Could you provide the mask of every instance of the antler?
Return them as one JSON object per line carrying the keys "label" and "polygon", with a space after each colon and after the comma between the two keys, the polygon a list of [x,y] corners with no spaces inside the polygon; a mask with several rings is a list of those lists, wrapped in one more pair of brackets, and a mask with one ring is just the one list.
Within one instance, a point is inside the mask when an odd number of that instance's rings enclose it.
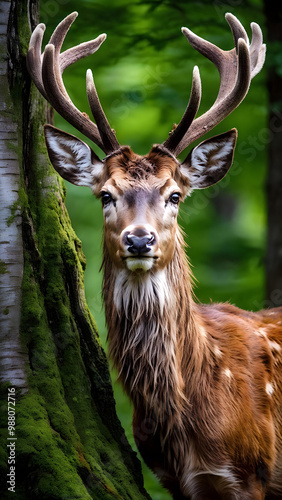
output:
{"label": "antler", "polygon": [[87,76],[87,94],[91,110],[97,125],[91,121],[87,115],[78,110],[71,100],[65,88],[62,78],[63,71],[69,66],[80,59],[96,52],[106,38],[105,34],[100,35],[96,39],[81,44],[67,50],[60,54],[61,48],[66,35],[71,25],[79,13],[73,12],[62,21],[57,27],[52,35],[48,44],[45,48],[44,52],[41,56],[41,51],[42,41],[45,29],[45,24],[39,24],[35,29],[31,37],[29,48],[27,55],[27,64],[29,72],[34,82],[41,94],[45,97],[58,113],[77,129],[96,144],[107,154],[111,153],[120,147],[115,135],[108,122],[100,103],[93,80],[92,73],[88,69]]}
{"label": "antler", "polygon": [[194,67],[192,86],[189,103],[179,124],[163,144],[168,149],[177,156],[190,144],[213,128],[227,116],[242,102],[248,91],[251,79],[260,71],[264,63],[266,47],[262,42],[262,33],[260,27],[255,23],[251,23],[252,33],[252,41],[250,46],[246,31],[237,18],[228,12],[225,16],[232,31],[235,44],[235,49],[225,51],[196,35],[187,28],[182,28],[183,33],[194,48],[213,62],[219,71],[221,82],[217,98],[212,107],[202,115],[194,120],[199,107],[201,96],[201,82],[198,68]]}

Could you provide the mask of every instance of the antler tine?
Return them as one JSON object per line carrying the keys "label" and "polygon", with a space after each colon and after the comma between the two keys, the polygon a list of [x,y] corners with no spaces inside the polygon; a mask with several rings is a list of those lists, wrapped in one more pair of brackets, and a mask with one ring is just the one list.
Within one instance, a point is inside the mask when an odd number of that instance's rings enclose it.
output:
{"label": "antler tine", "polygon": [[233,36],[235,44],[236,49],[238,50],[238,41],[240,38],[244,39],[247,44],[249,45],[249,39],[245,29],[241,23],[234,15],[230,13],[226,13],[225,15],[225,19],[226,19],[231,29]]}
{"label": "antler tine", "polygon": [[47,45],[44,52],[42,68],[42,77],[45,89],[50,103],[58,113],[83,134],[95,143],[106,153],[97,125],[92,122],[88,117],[78,110],[69,97],[62,82],[61,76],[55,61],[55,50],[54,45]]}
{"label": "antler tine", "polygon": [[117,140],[114,132],[111,128],[109,124],[105,114],[100,103],[99,99],[94,82],[92,71],[88,68],[86,76],[86,83],[87,95],[90,107],[94,118],[98,126],[99,131],[104,145],[109,151],[113,151],[119,148],[119,144]]}
{"label": "antler tine", "polygon": [[180,122],[174,131],[171,132],[167,140],[162,144],[171,151],[174,151],[177,146],[182,139],[186,132],[189,127],[193,121],[199,108],[200,103],[201,99],[201,82],[199,70],[196,65],[193,70],[193,76],[192,85],[189,102],[185,112]]}
{"label": "antler tine", "polygon": [[214,104],[209,110],[194,121],[181,142],[179,143],[176,155],[178,154],[189,145],[217,125],[237,107],[247,94],[250,83],[250,60],[248,47],[243,39],[239,39],[238,44],[238,70],[236,83],[228,94],[228,88],[224,97],[216,100]]}
{"label": "antler tine", "polygon": [[[260,71],[263,65],[265,57],[266,46],[263,42],[263,35],[260,26],[256,23],[251,23],[252,34],[252,38],[251,43],[249,47],[250,56],[251,72],[251,79]],[[246,32],[244,28],[237,18],[233,15],[231,13],[227,13],[225,17],[231,28],[236,46],[239,38],[244,38],[249,46],[249,40]]]}
{"label": "antler tine", "polygon": [[[262,34],[258,25],[252,22],[252,42],[250,47],[247,34],[244,28],[235,16],[227,12],[225,17],[231,29],[236,47],[228,51],[223,50],[211,43],[199,37],[186,28],[182,28],[183,33],[194,48],[214,63],[219,72],[221,80],[218,95],[212,107],[205,113],[196,119],[186,127],[185,133],[183,135],[183,117],[179,125],[171,135],[178,136],[178,128],[180,126],[182,138],[177,144],[173,140],[173,148],[168,148],[177,156],[190,144],[210,130],[218,124],[236,108],[244,98],[248,90],[251,79],[258,73],[262,66],[264,61],[265,47],[262,43]],[[166,145],[169,139],[163,144]]]}
{"label": "antler tine", "polygon": [[101,35],[95,39],[87,42],[82,43],[65,51],[60,53],[61,48],[67,33],[70,27],[73,23],[78,15],[78,12],[73,12],[64,19],[59,24],[54,31],[49,41],[49,44],[53,44],[55,48],[56,55],[59,54],[60,60],[59,65],[61,73],[69,66],[78,60],[94,53],[98,50],[101,44],[106,38],[106,34]]}
{"label": "antler tine", "polygon": [[27,67],[31,77],[41,94],[48,100],[44,87],[42,80],[41,68],[42,64],[41,50],[42,42],[46,26],[42,23],[36,27],[31,36],[29,47],[26,58],[27,63]]}
{"label": "antler tine", "polygon": [[69,29],[79,14],[75,11],[74,12],[65,17],[58,25],[51,36],[48,44],[50,44],[54,45],[56,52],[56,53],[60,53],[61,48],[67,33]]}
{"label": "antler tine", "polygon": [[[42,79],[42,63],[43,55],[41,55],[42,43],[43,37],[46,27],[42,22],[36,27],[31,36],[29,45],[29,49],[27,53],[27,64],[29,72],[34,82],[38,89],[47,101],[51,102],[46,93]],[[55,29],[48,43],[54,45],[57,54],[59,53],[66,35],[71,25],[79,13],[74,12],[66,17]],[[64,93],[64,85],[62,89]]]}
{"label": "antler tine", "polygon": [[[80,112],[72,102],[67,92],[62,79],[62,73],[69,66],[80,59],[97,51],[107,36],[103,34],[93,40],[78,45],[60,53],[61,48],[68,30],[78,15],[77,12],[73,12],[62,21],[54,31],[47,46],[41,57],[41,48],[43,35],[45,28],[45,24],[38,25],[31,37],[30,46],[27,56],[28,69],[34,82],[41,93],[47,99],[57,112],[76,128],[95,143],[107,154],[111,152],[119,146],[114,133],[108,125],[107,131],[111,136],[108,139],[104,130],[100,133],[99,127],[91,121],[85,113]],[[100,107],[99,113],[105,116],[98,98],[97,107]],[[105,144],[101,136],[102,134],[104,138]]]}
{"label": "antler tine", "polygon": [[68,67],[75,62],[96,52],[106,38],[106,34],[102,34],[93,40],[86,42],[80,44],[65,51],[60,54],[60,60],[59,64],[61,73]]}
{"label": "antler tine", "polygon": [[224,51],[215,45],[198,36],[191,31],[187,28],[182,28],[182,32],[187,39],[191,46],[215,64],[221,76],[220,88],[218,94],[217,99],[219,99],[222,93],[225,93],[226,91],[225,87],[234,83],[236,76],[236,67],[234,64],[234,55],[235,49],[228,51]]}
{"label": "antler tine", "polygon": [[251,23],[252,33],[252,39],[250,47],[251,69],[251,78],[257,75],[262,68],[264,63],[266,51],[266,45],[262,43],[263,41],[263,35],[260,26],[256,23]]}

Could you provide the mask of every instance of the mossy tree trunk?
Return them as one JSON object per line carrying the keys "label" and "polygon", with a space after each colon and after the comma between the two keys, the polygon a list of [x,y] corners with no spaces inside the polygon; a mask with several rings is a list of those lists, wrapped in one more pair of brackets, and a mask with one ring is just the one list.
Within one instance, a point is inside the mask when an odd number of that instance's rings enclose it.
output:
{"label": "mossy tree trunk", "polygon": [[[31,83],[25,67],[25,55],[31,28],[37,23],[38,1],[1,1],[1,164],[1,189],[0,193],[1,215],[1,333],[0,337],[1,401],[0,498],[29,499],[144,499],[149,497],[143,488],[140,464],[129,446],[117,417],[106,359],[100,344],[95,324],[86,304],[83,285],[83,272],[85,262],[80,243],[73,231],[64,203],[64,187],[47,160],[42,131],[45,115],[44,103]],[[8,405],[10,413],[10,427],[8,430]],[[13,422],[14,411],[16,415],[15,426]]]}

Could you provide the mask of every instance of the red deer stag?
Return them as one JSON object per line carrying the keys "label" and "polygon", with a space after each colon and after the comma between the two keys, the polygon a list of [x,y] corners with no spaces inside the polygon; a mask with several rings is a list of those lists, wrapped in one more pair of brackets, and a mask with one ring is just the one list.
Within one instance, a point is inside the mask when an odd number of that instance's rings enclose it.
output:
{"label": "red deer stag", "polygon": [[146,156],[138,156],[127,146],[120,146],[105,116],[96,91],[91,71],[87,70],[87,95],[96,125],[73,105],[61,78],[64,69],[82,57],[94,53],[105,39],[105,35],[60,53],[64,37],[78,13],[72,13],[58,25],[41,56],[41,45],[45,26],[41,23],[33,32],[27,57],[29,71],[40,92],[63,117],[104,151],[106,157],[102,160],[81,140],[49,125],[44,126],[49,157],[54,167],[63,178],[77,185],[89,186],[97,197],[101,198],[104,212],[103,288],[110,352],[125,387],[134,405],[133,425],[136,442],[145,461],[176,499],[218,499],[253,500],[282,498],[281,381],[279,375],[281,356],[282,308],[248,313],[229,304],[200,305],[193,300],[191,274],[185,255],[183,237],[177,221],[179,203],[194,189],[205,188],[221,180],[231,166],[237,133],[236,128],[206,140],[191,150],[182,164],[176,158],[187,146],[213,128],[238,106],[247,93],[251,80],[263,66],[265,50],[259,25],[252,23],[251,45],[242,24],[231,14],[225,15],[234,36],[235,47],[229,51],[224,51],[183,28],[183,33],[193,47],[213,62],[220,73],[221,81],[218,95],[211,109],[195,119],[201,96],[201,83],[198,68],[194,69],[190,99],[182,119],[163,144],[154,145]]}

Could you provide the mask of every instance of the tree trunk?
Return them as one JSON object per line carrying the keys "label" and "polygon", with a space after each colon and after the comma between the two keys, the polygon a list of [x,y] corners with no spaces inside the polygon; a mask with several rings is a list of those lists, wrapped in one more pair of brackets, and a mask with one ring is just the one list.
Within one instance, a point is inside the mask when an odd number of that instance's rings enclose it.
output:
{"label": "tree trunk", "polygon": [[282,7],[281,3],[274,0],[264,0],[264,6],[266,18],[268,45],[268,69],[269,113],[269,128],[270,132],[269,149],[269,160],[267,186],[268,220],[267,252],[266,259],[266,285],[267,301],[270,306],[282,306],[282,67],[281,63],[282,45]]}
{"label": "tree trunk", "polygon": [[34,0],[1,1],[1,73],[0,77],[1,135],[1,183],[0,196],[1,218],[1,268],[0,337],[1,399],[0,498],[29,499],[141,499],[149,498],[143,487],[140,464],[128,443],[116,414],[111,384],[105,355],[101,347],[95,324],[86,304],[83,285],[83,272],[85,262],[80,243],[73,231],[64,203],[65,190],[62,183],[47,160],[42,131],[45,115],[45,103],[29,80],[25,65],[25,55],[31,28],[35,26],[38,16],[38,2]]}

